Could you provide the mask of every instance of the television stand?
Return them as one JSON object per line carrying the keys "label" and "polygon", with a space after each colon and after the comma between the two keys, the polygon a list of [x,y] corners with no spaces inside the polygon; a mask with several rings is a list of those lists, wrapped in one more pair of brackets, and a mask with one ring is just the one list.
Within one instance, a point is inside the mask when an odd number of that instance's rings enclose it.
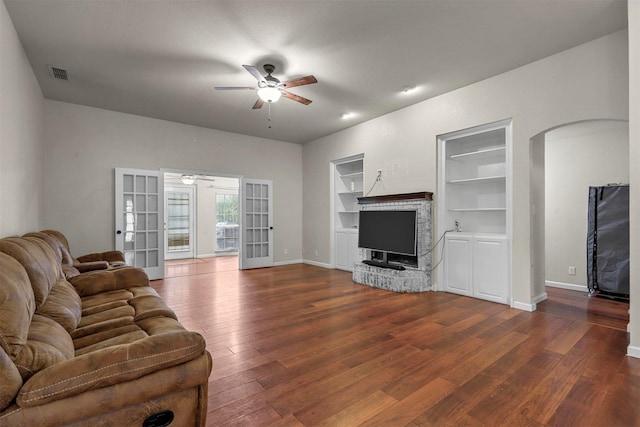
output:
{"label": "television stand", "polygon": [[363,260],[362,262],[365,264],[381,268],[386,268],[396,270],[405,270],[405,267],[401,265],[387,263],[387,262],[372,260]]}

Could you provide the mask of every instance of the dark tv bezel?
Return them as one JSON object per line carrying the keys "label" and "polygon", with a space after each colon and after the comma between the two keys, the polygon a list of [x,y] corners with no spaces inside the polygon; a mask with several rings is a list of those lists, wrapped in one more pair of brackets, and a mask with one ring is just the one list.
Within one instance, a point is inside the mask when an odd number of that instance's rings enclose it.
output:
{"label": "dark tv bezel", "polygon": [[358,248],[363,249],[385,253],[389,253],[402,255],[416,257],[418,253],[417,245],[418,241],[418,211],[415,209],[372,209],[370,210],[360,210],[360,216],[364,212],[370,213],[371,212],[410,212],[414,214],[414,237],[413,252],[411,253],[394,251],[386,248],[373,247],[369,246],[361,246],[361,237],[362,235],[360,226],[359,225],[358,240]]}

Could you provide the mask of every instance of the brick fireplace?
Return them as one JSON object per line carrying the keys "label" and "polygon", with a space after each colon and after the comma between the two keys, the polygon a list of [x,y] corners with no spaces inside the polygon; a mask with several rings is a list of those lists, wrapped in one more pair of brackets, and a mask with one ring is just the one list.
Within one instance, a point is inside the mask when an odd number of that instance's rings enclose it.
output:
{"label": "brick fireplace", "polygon": [[[361,262],[355,264],[353,272],[353,280],[358,283],[397,292],[422,292],[432,290],[432,231],[433,227],[432,220],[432,193],[428,192],[369,197],[363,197],[358,199],[360,210],[415,210],[417,214],[417,249],[416,257],[407,257],[403,256],[397,260],[405,269],[399,270],[369,265]],[[376,255],[375,251],[367,250],[363,260],[370,260]]]}

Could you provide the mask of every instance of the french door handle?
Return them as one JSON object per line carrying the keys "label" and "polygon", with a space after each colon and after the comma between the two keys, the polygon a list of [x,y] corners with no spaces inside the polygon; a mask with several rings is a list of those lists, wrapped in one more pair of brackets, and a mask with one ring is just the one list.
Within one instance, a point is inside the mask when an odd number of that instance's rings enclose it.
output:
{"label": "french door handle", "polygon": [[117,230],[116,233],[117,234],[119,235],[123,233],[122,232],[121,230]]}

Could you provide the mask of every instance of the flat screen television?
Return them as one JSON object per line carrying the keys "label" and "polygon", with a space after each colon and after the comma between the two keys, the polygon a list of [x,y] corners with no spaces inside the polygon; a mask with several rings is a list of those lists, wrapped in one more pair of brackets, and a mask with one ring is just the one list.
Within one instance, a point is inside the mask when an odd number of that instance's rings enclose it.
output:
{"label": "flat screen television", "polygon": [[416,256],[417,238],[417,212],[414,210],[362,210],[359,214],[359,222],[358,247],[386,253],[392,253],[412,256]]}

